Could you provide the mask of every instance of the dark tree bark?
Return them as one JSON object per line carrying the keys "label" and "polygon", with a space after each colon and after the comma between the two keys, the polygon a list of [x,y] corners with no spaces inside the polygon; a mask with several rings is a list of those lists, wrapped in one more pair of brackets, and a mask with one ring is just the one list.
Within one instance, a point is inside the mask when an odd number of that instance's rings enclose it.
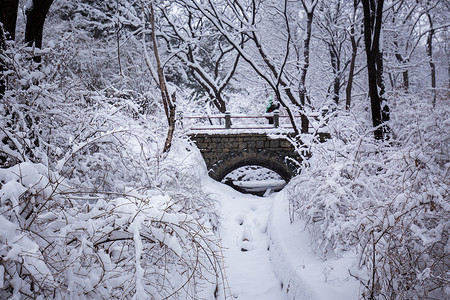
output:
{"label": "dark tree bark", "polygon": [[435,30],[433,26],[433,22],[430,13],[427,13],[427,17],[430,25],[430,30],[428,31],[426,47],[427,49],[427,53],[429,61],[432,91],[432,104],[434,108],[436,104],[436,68],[433,59],[433,52],[432,43]]}
{"label": "dark tree bark", "polygon": [[352,24],[350,31],[351,32],[350,39],[352,47],[352,52],[350,64],[349,68],[349,72],[347,84],[346,89],[346,110],[350,110],[351,104],[352,90],[354,75],[356,62],[357,52],[358,44],[357,46],[357,41],[355,37],[355,31],[354,24]]}
{"label": "dark tree bark", "polygon": [[3,31],[4,29],[6,39],[13,40],[15,39],[15,31],[17,15],[18,7],[18,0],[0,0],[0,23],[3,23]]}
{"label": "dark tree bark", "polygon": [[[45,19],[53,0],[35,0],[32,2],[32,6],[27,9],[26,12],[27,19],[25,33],[25,41],[28,46],[33,46],[36,48],[42,48],[42,40],[43,30]],[[35,62],[40,62],[41,57],[38,55],[34,57]]]}
{"label": "dark tree bark", "polygon": [[2,55],[6,48],[6,40],[15,40],[15,31],[17,15],[18,5],[18,0],[0,0],[0,64],[0,99],[4,99],[3,98],[6,88],[6,84],[4,74],[7,69],[6,63],[3,58]]}
{"label": "dark tree bark", "polygon": [[[408,62],[409,64],[409,59],[403,57],[400,53],[396,52],[395,55],[395,56],[397,60],[401,65],[402,66],[404,66],[402,73],[402,75],[403,81],[402,86],[406,93],[409,89],[409,73],[407,67]],[[394,40],[394,45],[397,46],[397,42],[395,41]]]}
{"label": "dark tree bark", "polygon": [[364,34],[368,73],[369,93],[374,131],[374,138],[380,140],[389,138],[388,137],[389,128],[383,124],[389,120],[389,110],[386,99],[384,99],[384,95],[385,89],[383,77],[383,60],[382,53],[380,50],[380,36],[381,32],[382,16],[384,0],[362,0],[364,13]]}
{"label": "dark tree bark", "polygon": [[352,50],[351,58],[350,62],[348,79],[346,89],[346,110],[350,110],[351,105],[352,89],[355,69],[357,53],[360,38],[356,39],[356,32],[355,28],[356,24],[356,17],[358,6],[361,0],[353,0],[353,12],[352,21],[350,29],[350,39]]}
{"label": "dark tree bark", "polygon": [[335,102],[336,106],[338,106],[340,97],[339,98],[340,88],[340,60],[338,52],[334,46],[330,45],[329,44],[329,49],[332,68],[333,76],[333,101]]}
{"label": "dark tree bark", "polygon": [[[314,11],[318,1],[312,1],[308,4],[306,0],[302,0],[303,6],[307,15],[306,36],[304,41],[303,56],[304,61],[301,68],[300,83],[299,90],[300,104],[304,109],[306,102],[306,77],[309,66],[310,48],[310,44],[312,32],[312,26]],[[307,133],[309,128],[309,121],[305,114],[302,114],[301,121],[301,125],[302,133]]]}
{"label": "dark tree bark", "polygon": [[0,100],[3,99],[6,89],[6,84],[4,76],[6,69],[7,71],[6,64],[3,58],[3,54],[6,49],[6,39],[3,28],[3,26],[0,22]]}
{"label": "dark tree bark", "polygon": [[224,90],[230,81],[236,71],[240,56],[239,54],[236,55],[233,64],[229,73],[221,80],[218,73],[219,64],[221,63],[222,57],[224,53],[222,53],[221,57],[217,61],[215,67],[214,78],[215,82],[211,82],[208,77],[204,70],[199,67],[199,64],[197,64],[191,47],[189,47],[187,54],[187,60],[192,64],[188,64],[188,66],[191,70],[193,74],[194,79],[208,92],[209,96],[213,103],[216,107],[221,113],[225,113],[227,111],[226,102],[222,95]]}

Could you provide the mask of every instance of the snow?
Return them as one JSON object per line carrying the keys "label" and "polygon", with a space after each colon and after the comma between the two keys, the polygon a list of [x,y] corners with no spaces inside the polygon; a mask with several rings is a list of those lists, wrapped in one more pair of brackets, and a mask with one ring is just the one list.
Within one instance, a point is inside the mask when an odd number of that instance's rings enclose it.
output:
{"label": "snow", "polygon": [[243,300],[262,299],[283,299],[280,283],[275,274],[269,258],[267,231],[268,218],[273,198],[264,198],[240,193],[225,185],[210,180],[205,188],[213,197],[219,201],[222,219],[220,231],[220,235],[225,263],[225,271],[230,293],[233,298]]}
{"label": "snow", "polygon": [[[234,126],[230,129],[224,128],[224,125],[214,125],[193,127],[188,131],[188,135],[197,134],[207,134],[212,135],[216,134],[220,135],[229,134],[227,135],[236,134],[240,134],[244,133],[249,134],[265,134],[270,135],[271,138],[283,138],[280,134],[290,134],[294,133],[293,128],[290,126],[279,125],[281,126],[277,128],[276,127],[258,124],[252,125],[240,125]],[[319,128],[317,123],[311,123],[312,127],[309,128],[309,133],[322,132],[327,132],[327,128],[323,127]]]}
{"label": "snow", "polygon": [[286,291],[288,299],[333,299],[338,300],[355,299],[359,299],[359,282],[349,276],[349,270],[356,259],[355,254],[347,253],[341,258],[328,258],[325,260],[314,253],[311,246],[312,242],[303,222],[298,221],[291,224],[289,220],[289,205],[284,191],[280,191],[274,198],[268,227],[271,240],[271,259],[273,264],[277,266],[276,270],[277,274],[285,284],[284,292]]}
{"label": "snow", "polygon": [[285,181],[284,180],[268,179],[269,180],[258,181],[256,180],[252,181],[248,181],[242,182],[244,181],[233,182],[236,186],[244,188],[248,191],[253,191],[257,192],[260,191],[264,191],[270,188],[271,190],[275,190],[284,186],[285,185]]}
{"label": "snow", "polygon": [[332,258],[325,260],[312,252],[309,234],[305,231],[301,222],[290,224],[289,219],[287,197],[283,191],[263,197],[239,193],[230,187],[205,177],[203,183],[205,191],[220,203],[221,226],[219,231],[224,259],[226,278],[229,285],[228,295],[235,299],[265,299],[269,300],[278,299],[332,299],[341,300],[358,299],[359,293],[359,283],[348,275],[356,256],[352,253],[344,254],[342,258]]}

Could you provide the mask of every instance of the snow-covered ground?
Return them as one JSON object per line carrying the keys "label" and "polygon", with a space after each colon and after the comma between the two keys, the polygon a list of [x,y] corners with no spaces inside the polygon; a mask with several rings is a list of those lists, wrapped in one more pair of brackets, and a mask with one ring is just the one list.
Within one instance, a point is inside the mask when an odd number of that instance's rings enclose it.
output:
{"label": "snow-covered ground", "polygon": [[270,300],[283,299],[332,299],[341,300],[358,299],[359,291],[359,283],[350,277],[348,271],[356,259],[350,255],[337,259],[331,259],[324,260],[314,254],[310,248],[309,236],[306,231],[301,230],[300,223],[291,224],[289,220],[288,205],[283,191],[266,197],[259,197],[247,194],[242,194],[225,185],[206,178],[204,182],[205,190],[220,203],[221,227],[219,232],[222,243],[225,263],[225,270],[229,287],[226,295],[228,299],[241,299],[245,300],[264,299]]}
{"label": "snow-covered ground", "polygon": [[223,184],[210,182],[207,187],[208,192],[220,202],[221,227],[220,233],[225,261],[225,271],[229,287],[228,294],[231,298],[243,300],[265,299],[269,300],[282,298],[281,282],[277,278],[270,262],[269,241],[267,234],[267,225],[273,199],[272,197],[263,198],[247,194],[242,194]]}
{"label": "snow-covered ground", "polygon": [[229,174],[221,181],[225,183],[230,180],[235,187],[240,191],[244,191],[253,194],[262,195],[271,193],[273,191],[279,191],[286,185],[286,181],[277,173],[269,169],[258,166],[253,165],[241,167],[229,173]]}

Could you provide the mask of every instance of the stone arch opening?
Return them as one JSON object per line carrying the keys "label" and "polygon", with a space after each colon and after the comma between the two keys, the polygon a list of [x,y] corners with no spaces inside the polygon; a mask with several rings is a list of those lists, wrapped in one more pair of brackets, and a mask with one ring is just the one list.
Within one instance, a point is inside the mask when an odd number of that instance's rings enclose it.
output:
{"label": "stone arch opening", "polygon": [[245,149],[241,151],[229,153],[212,165],[209,171],[210,177],[218,181],[222,181],[229,173],[241,167],[253,165],[260,166],[271,170],[279,174],[287,183],[297,172],[297,165],[286,155],[280,154],[269,150],[263,149],[253,150]]}
{"label": "stone arch opening", "polygon": [[279,192],[286,186],[287,182],[277,173],[267,168],[255,165],[251,165],[238,168],[227,174],[221,182],[230,186],[239,192],[262,196],[268,195],[274,192]]}

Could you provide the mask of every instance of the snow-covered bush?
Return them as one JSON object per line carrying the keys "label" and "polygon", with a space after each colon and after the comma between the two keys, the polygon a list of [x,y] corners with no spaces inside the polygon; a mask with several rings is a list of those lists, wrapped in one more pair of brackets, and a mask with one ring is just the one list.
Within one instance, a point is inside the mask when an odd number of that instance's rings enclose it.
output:
{"label": "snow-covered bush", "polygon": [[17,298],[88,298],[93,299],[116,298],[160,299],[170,296],[195,298],[212,294],[220,275],[220,261],[215,237],[208,223],[197,215],[187,214],[172,196],[152,190],[143,195],[132,191],[109,200],[102,200],[100,195],[84,195],[67,187],[65,181],[42,165],[26,162],[7,169],[0,169],[1,194],[0,231],[1,279],[2,295]]}
{"label": "snow-covered bush", "polygon": [[222,280],[222,262],[214,231],[218,221],[213,201],[202,191],[199,178],[206,170],[189,165],[189,156],[198,155],[182,137],[175,137],[173,149],[168,155],[162,153],[166,127],[163,111],[153,110],[151,115],[135,103],[153,101],[151,95],[112,87],[96,91],[90,90],[68,65],[60,64],[66,52],[56,53],[49,50],[44,51],[43,64],[33,64],[27,49],[10,48],[6,57],[10,70],[7,75],[7,90],[0,102],[0,298],[25,299],[89,299],[118,298],[122,299],[203,298],[212,297]]}
{"label": "snow-covered bush", "polygon": [[[383,144],[373,140],[372,132],[352,115],[341,114],[329,123],[333,138],[325,143],[313,146],[312,155],[307,167],[289,186],[292,219],[301,218],[307,222],[307,227],[314,238],[316,252],[325,256],[352,249],[360,253],[359,270],[351,270],[351,274],[359,279],[365,288],[363,299],[411,299],[444,296],[450,293],[445,287],[449,283],[448,264],[450,221],[450,207],[448,189],[450,130],[450,110],[444,105],[434,108],[416,97],[403,97],[396,99],[390,125],[394,132],[393,139]],[[408,110],[401,109],[408,106]]]}

